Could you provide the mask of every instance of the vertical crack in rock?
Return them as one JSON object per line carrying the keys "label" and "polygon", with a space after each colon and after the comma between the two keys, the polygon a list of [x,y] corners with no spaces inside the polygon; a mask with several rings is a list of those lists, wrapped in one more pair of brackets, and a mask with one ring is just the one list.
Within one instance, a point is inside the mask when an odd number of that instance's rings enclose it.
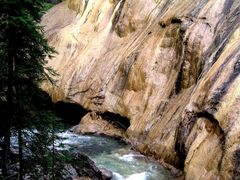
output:
{"label": "vertical crack in rock", "polygon": [[137,52],[135,52],[133,53],[126,58],[129,61],[124,61],[124,62],[120,64],[119,68],[120,78],[117,83],[116,86],[113,87],[111,92],[117,94],[121,96],[124,92],[124,88],[125,90],[128,81],[127,81],[129,77],[129,74],[135,62],[136,62],[139,55],[139,53]]}
{"label": "vertical crack in rock", "polygon": [[126,0],[121,0],[120,5],[114,16],[113,20],[112,21],[112,25],[111,32],[113,32],[118,22],[122,12],[124,5]]}
{"label": "vertical crack in rock", "polygon": [[[189,54],[189,36],[192,34],[186,34],[187,29],[194,23],[192,19],[193,18],[189,18],[182,20],[176,17],[173,17],[171,21],[172,24],[179,24],[179,36],[177,52],[177,56],[179,60],[179,64],[180,69],[176,70],[179,72],[177,78],[176,77],[175,89],[175,93],[173,94],[178,94],[182,91],[180,90],[186,89],[193,85],[190,81],[191,78],[195,80],[194,84],[195,83],[196,83],[198,78],[200,74],[201,69],[198,67],[194,68],[195,64],[199,64],[200,60],[200,59],[194,56],[198,51],[199,49],[193,45],[191,52]],[[190,72],[192,72],[195,70],[198,74],[195,75]],[[190,59],[186,57],[191,53]],[[191,60],[197,61],[196,63],[188,61],[193,61]],[[190,70],[193,69],[195,69],[194,70]]]}
{"label": "vertical crack in rock", "polygon": [[180,123],[177,129],[176,134],[176,139],[175,150],[180,160],[179,159],[179,164],[177,165],[179,169],[183,170],[184,168],[184,164],[187,154],[186,150],[185,149],[185,143],[187,138],[191,131],[193,127],[196,122],[197,118],[195,114],[191,113],[187,113],[187,118],[185,118],[185,120],[181,122]]}

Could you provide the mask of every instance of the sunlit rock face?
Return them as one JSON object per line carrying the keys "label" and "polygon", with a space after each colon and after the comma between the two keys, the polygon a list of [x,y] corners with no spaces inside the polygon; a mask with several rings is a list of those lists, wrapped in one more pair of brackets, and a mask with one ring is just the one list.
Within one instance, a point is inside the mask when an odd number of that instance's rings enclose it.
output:
{"label": "sunlit rock face", "polygon": [[45,27],[46,36],[50,44],[55,47],[58,53],[49,63],[59,74],[56,86],[47,83],[42,86],[52,97],[54,101],[62,101],[78,103],[88,110],[99,113],[109,112],[117,114],[130,119],[130,126],[126,133],[129,139],[140,151],[184,170],[185,179],[223,179],[240,178],[240,37],[240,1],[235,0],[106,0],[68,0],[54,7],[43,18],[42,23]]}

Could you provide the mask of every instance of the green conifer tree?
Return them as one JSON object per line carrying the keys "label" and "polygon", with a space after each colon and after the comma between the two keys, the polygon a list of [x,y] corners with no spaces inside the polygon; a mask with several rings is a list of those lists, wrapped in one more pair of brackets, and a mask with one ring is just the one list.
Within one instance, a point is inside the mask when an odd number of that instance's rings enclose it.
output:
{"label": "green conifer tree", "polygon": [[[0,134],[2,133],[4,137],[3,145],[2,168],[2,173],[6,178],[8,175],[10,155],[10,145],[11,129],[14,128],[18,130],[19,152],[19,179],[23,179],[23,146],[24,142],[22,129],[35,127],[40,130],[42,126],[47,125],[53,119],[46,115],[46,105],[43,94],[38,85],[45,80],[52,81],[51,76],[55,75],[54,71],[50,68],[45,67],[47,62],[46,57],[51,58],[52,53],[55,53],[54,49],[49,46],[43,35],[43,28],[39,24],[41,19],[42,11],[44,7],[44,0],[0,0],[0,57],[1,62],[0,71],[1,75],[0,80],[0,99],[1,113],[5,113],[5,117],[2,121],[3,127]],[[41,116],[45,118],[45,122],[41,117]]]}

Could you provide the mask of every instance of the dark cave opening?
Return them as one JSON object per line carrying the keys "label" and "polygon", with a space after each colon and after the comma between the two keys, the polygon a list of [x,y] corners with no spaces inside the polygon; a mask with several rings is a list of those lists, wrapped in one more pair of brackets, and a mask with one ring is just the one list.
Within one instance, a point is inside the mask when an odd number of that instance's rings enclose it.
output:
{"label": "dark cave opening", "polygon": [[86,115],[88,112],[87,110],[80,105],[75,103],[68,103],[60,101],[56,103],[55,104],[55,110],[56,116],[57,116],[62,119],[63,122],[73,125],[79,124],[80,121],[82,117]]}
{"label": "dark cave opening", "polygon": [[217,127],[219,127],[220,131],[220,133],[224,134],[224,132],[219,123],[219,122],[213,115],[206,111],[201,111],[203,112],[199,112],[195,115],[199,118],[203,117],[207,119],[208,119],[211,123]]}
{"label": "dark cave opening", "polygon": [[110,112],[106,111],[108,112],[105,112],[101,114],[99,114],[103,119],[109,121],[111,123],[113,123],[120,128],[124,129],[126,131],[130,125],[130,120],[126,117],[122,116],[119,114],[114,113]]}
{"label": "dark cave opening", "polygon": [[218,122],[213,115],[206,111],[204,111],[196,113],[196,116],[199,118],[203,117],[209,119],[212,123],[217,124],[218,124]]}
{"label": "dark cave opening", "polygon": [[174,17],[171,19],[171,23],[174,24],[181,24],[182,22],[182,20],[176,17]]}

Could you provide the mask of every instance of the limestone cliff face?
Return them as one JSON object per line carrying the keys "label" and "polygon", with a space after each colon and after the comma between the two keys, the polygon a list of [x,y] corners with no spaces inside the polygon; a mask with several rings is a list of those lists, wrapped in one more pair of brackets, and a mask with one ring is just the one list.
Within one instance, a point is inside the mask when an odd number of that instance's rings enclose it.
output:
{"label": "limestone cliff face", "polygon": [[52,87],[48,82],[42,87],[51,94],[54,101],[63,101],[79,103],[88,110],[99,113],[110,112],[130,119],[130,126],[126,132],[130,141],[142,152],[155,157],[184,170],[186,179],[221,179],[240,178],[240,53],[240,0],[68,0],[56,6],[45,15],[42,22],[45,27],[46,35],[51,45],[55,47],[59,54],[48,63],[59,73],[57,86]]}

